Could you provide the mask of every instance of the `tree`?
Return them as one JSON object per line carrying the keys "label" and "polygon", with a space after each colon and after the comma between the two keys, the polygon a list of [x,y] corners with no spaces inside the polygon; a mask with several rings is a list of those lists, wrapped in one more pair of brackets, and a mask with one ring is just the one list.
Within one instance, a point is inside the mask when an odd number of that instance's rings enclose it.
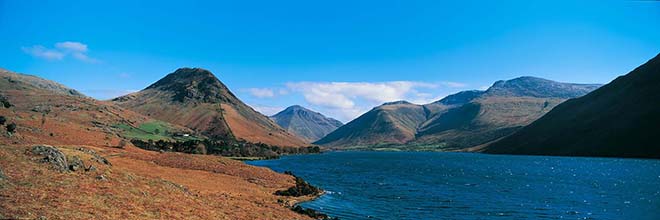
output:
{"label": "tree", "polygon": [[4,125],[6,122],[6,117],[4,116],[0,116],[0,125]]}
{"label": "tree", "polygon": [[7,132],[12,133],[16,130],[16,124],[14,123],[10,123],[12,124],[9,124],[6,126]]}

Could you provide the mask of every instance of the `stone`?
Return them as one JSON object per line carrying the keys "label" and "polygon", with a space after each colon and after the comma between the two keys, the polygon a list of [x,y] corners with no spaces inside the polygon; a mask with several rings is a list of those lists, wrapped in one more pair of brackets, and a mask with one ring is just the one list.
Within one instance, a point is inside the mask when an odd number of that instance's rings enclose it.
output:
{"label": "stone", "polygon": [[87,171],[85,172],[96,171],[97,168],[95,166],[91,165],[89,167],[84,170]]}
{"label": "stone", "polygon": [[85,166],[82,160],[77,156],[73,156],[69,162],[69,170],[74,171],[81,170],[79,169],[85,168]]}
{"label": "stone", "polygon": [[107,181],[107,179],[104,175],[100,175],[96,177],[97,180],[106,181]]}
{"label": "stone", "polygon": [[66,157],[61,151],[54,147],[47,145],[39,145],[33,147],[31,151],[34,154],[39,155],[44,157],[41,160],[42,163],[49,163],[56,169],[61,172],[68,172],[69,168]]}

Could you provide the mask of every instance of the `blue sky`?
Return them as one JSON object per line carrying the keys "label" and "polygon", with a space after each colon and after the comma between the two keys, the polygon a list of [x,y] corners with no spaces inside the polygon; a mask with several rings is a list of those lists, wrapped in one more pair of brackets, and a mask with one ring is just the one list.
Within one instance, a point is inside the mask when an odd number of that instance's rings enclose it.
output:
{"label": "blue sky", "polygon": [[93,97],[105,99],[141,89],[180,67],[201,67],[211,70],[245,102],[268,115],[289,105],[299,104],[344,121],[349,120],[383,102],[405,99],[418,103],[431,102],[455,91],[485,88],[497,80],[529,75],[565,82],[605,83],[631,70],[660,52],[660,1],[499,1],[485,2],[433,1],[190,1],[185,3],[162,1],[58,1],[0,0],[0,67],[23,73],[29,73],[57,81]]}

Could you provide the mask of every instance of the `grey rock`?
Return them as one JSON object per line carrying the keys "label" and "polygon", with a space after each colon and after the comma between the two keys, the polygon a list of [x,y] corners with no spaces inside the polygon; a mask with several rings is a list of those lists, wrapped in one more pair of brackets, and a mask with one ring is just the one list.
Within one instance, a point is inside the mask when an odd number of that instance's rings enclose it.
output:
{"label": "grey rock", "polygon": [[66,157],[61,151],[54,147],[47,145],[39,145],[33,147],[31,151],[34,154],[42,156],[41,162],[46,163],[50,163],[53,167],[61,172],[67,172],[69,169]]}
{"label": "grey rock", "polygon": [[4,179],[8,179],[7,178],[3,171],[0,169],[0,180]]}
{"label": "grey rock", "polygon": [[85,167],[84,162],[77,156],[73,156],[69,162],[69,170],[74,171],[80,170],[80,169]]}
{"label": "grey rock", "polygon": [[85,172],[96,171],[97,168],[95,166],[91,165],[89,167],[84,170],[87,171]]}
{"label": "grey rock", "polygon": [[97,162],[103,164],[111,166],[112,164],[105,158],[96,153],[95,151],[90,149],[84,148],[80,147],[82,148],[78,148],[78,150],[84,152],[93,156],[92,160]]}
{"label": "grey rock", "polygon": [[107,179],[104,175],[100,175],[96,177],[97,180],[106,181],[107,181]]}

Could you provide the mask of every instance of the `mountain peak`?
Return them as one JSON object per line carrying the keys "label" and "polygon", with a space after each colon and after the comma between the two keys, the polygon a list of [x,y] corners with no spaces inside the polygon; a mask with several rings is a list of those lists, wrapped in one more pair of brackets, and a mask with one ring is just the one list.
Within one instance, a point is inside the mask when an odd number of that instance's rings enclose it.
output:
{"label": "mountain peak", "polygon": [[413,104],[409,102],[404,100],[401,100],[397,101],[389,102],[382,104],[382,106],[393,105],[397,105],[406,104],[404,105]]}
{"label": "mountain peak", "polygon": [[342,123],[332,118],[327,117],[317,112],[310,110],[299,105],[293,105],[278,113],[272,116],[271,119],[286,130],[299,136],[311,142],[319,139],[343,125]]}
{"label": "mountain peak", "polygon": [[501,80],[494,83],[485,93],[487,96],[525,96],[543,98],[548,98],[552,97],[557,98],[572,98],[581,96],[601,86],[597,84],[583,84],[563,83],[541,78],[529,76],[524,76],[508,80]]}
{"label": "mountain peak", "polygon": [[180,102],[189,101],[199,101],[207,103],[224,102],[231,102],[235,97],[222,82],[209,71],[201,68],[180,68],[169,74],[148,87],[144,90],[156,89],[154,90],[168,91],[173,93],[172,100]]}
{"label": "mountain peak", "polygon": [[310,110],[306,108],[299,105],[293,105],[288,107],[283,111],[310,111]]}
{"label": "mountain peak", "polygon": [[435,102],[436,103],[447,105],[461,105],[469,102],[478,97],[484,93],[484,91],[478,90],[470,90],[466,91],[462,91],[454,94],[449,95],[442,99]]}

